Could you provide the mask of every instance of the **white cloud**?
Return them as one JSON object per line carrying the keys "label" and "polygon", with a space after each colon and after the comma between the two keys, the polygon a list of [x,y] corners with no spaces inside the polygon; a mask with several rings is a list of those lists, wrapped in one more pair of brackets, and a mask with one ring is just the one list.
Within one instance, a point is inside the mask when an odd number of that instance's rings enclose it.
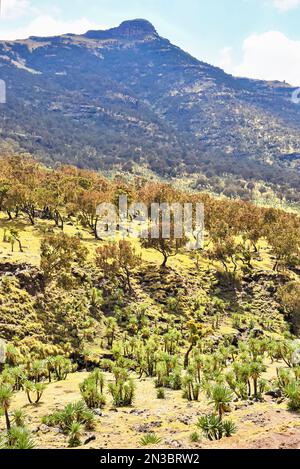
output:
{"label": "white cloud", "polygon": [[30,23],[25,26],[14,29],[10,29],[6,31],[0,31],[0,39],[5,40],[23,39],[32,36],[49,36],[60,35],[66,33],[70,33],[81,34],[90,29],[102,29],[96,24],[91,22],[87,19],[83,18],[73,21],[64,21],[53,17],[49,15],[40,15],[33,19]]}
{"label": "white cloud", "polygon": [[273,0],[273,3],[275,7],[281,11],[288,11],[297,7],[300,6],[300,0]]}
{"label": "white cloud", "polygon": [[1,15],[3,19],[10,20],[18,18],[23,16],[28,13],[32,12],[32,8],[29,0],[2,0],[1,3]]}
{"label": "white cloud", "polygon": [[219,59],[218,66],[224,70],[229,70],[231,69],[233,65],[233,61],[232,54],[233,50],[232,47],[225,47],[220,51],[219,55],[220,55]]}
{"label": "white cloud", "polygon": [[218,65],[222,67],[222,52],[223,54],[223,68],[228,72],[236,76],[240,76],[258,79],[285,81],[295,86],[300,86],[300,41],[292,40],[279,31],[271,31],[261,34],[254,34],[245,39],[243,46],[243,58],[239,64],[234,63],[230,47],[221,51],[221,59]]}

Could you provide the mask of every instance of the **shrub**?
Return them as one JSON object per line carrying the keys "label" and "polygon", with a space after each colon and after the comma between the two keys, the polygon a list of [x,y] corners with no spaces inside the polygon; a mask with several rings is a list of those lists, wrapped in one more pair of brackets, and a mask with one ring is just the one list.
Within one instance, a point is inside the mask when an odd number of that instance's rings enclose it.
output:
{"label": "shrub", "polygon": [[80,423],[76,422],[73,422],[69,430],[69,434],[68,447],[72,448],[77,447],[81,445],[82,427]]}
{"label": "shrub", "polygon": [[201,438],[198,432],[194,432],[193,433],[192,432],[190,436],[190,440],[192,443],[196,443],[199,442]]}
{"label": "shrub", "polygon": [[120,380],[115,383],[109,383],[109,390],[113,398],[113,402],[116,407],[122,407],[131,406],[134,398],[135,392],[135,386],[133,381],[134,380],[130,379],[127,381]]}
{"label": "shrub", "polygon": [[165,390],[163,388],[159,388],[157,391],[157,399],[165,399]]}
{"label": "shrub", "polygon": [[57,356],[53,358],[52,364],[56,377],[58,381],[65,380],[70,372],[72,371],[72,364],[70,360],[62,356]]}
{"label": "shrub", "polygon": [[35,445],[34,441],[30,432],[27,428],[23,427],[13,426],[9,431],[7,434],[5,447],[10,449],[29,450],[33,449]]}
{"label": "shrub", "polygon": [[199,418],[197,425],[199,429],[201,429],[206,438],[210,440],[211,441],[215,440],[219,440],[222,438],[223,430],[222,423],[220,419],[217,415],[213,414],[209,415],[206,415]]}
{"label": "shrub", "polygon": [[83,401],[78,401],[80,402],[68,404],[62,411],[58,411],[54,413],[47,416],[43,417],[42,422],[50,427],[59,426],[62,431],[66,434],[69,434],[73,423],[78,423],[84,426],[86,430],[93,430],[95,427],[95,417],[93,413],[88,409],[86,405]]}
{"label": "shrub", "polygon": [[80,384],[80,389],[82,397],[88,407],[92,409],[98,408],[102,408],[105,406],[106,402],[105,396],[102,394],[104,385],[104,380],[101,373],[101,380],[98,375],[92,374]]}
{"label": "shrub", "polygon": [[161,438],[159,437],[154,433],[150,433],[141,438],[140,442],[140,446],[144,446],[155,445],[159,444],[161,442]]}
{"label": "shrub", "polygon": [[232,400],[233,396],[231,390],[226,387],[227,386],[216,384],[212,389],[211,394],[211,398],[213,405],[214,403],[215,409],[219,415],[219,419],[222,420],[224,414],[228,408],[229,405]]}
{"label": "shrub", "polygon": [[223,421],[222,426],[223,426],[224,434],[225,437],[230,437],[234,434],[237,433],[237,428],[233,421],[227,420],[225,421]]}
{"label": "shrub", "polygon": [[300,384],[295,381],[291,381],[286,387],[284,391],[284,393],[288,399],[288,408],[293,411],[299,411],[300,409]]}
{"label": "shrub", "polygon": [[15,426],[18,427],[25,427],[26,417],[25,413],[20,409],[19,410],[15,410],[12,415],[13,417],[13,421]]}
{"label": "shrub", "polygon": [[237,428],[235,424],[230,420],[222,421],[218,415],[213,414],[203,416],[198,420],[197,427],[201,429],[206,438],[207,438],[211,441],[223,439],[221,438],[225,437],[229,437],[233,435],[233,434],[237,432]]}
{"label": "shrub", "polygon": [[[46,384],[37,382],[35,383],[29,381],[25,381],[24,384],[24,389],[30,404],[37,404],[39,403],[46,388]],[[34,399],[33,397],[34,394]]]}
{"label": "shrub", "polygon": [[196,382],[194,376],[188,373],[183,379],[183,397],[189,400],[190,401],[198,401],[200,393],[201,387],[200,383]]}

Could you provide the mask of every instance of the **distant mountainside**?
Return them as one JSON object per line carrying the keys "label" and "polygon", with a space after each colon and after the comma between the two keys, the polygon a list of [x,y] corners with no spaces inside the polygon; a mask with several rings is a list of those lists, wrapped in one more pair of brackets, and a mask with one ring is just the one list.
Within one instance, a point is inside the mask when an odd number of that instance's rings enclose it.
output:
{"label": "distant mountainside", "polygon": [[202,172],[209,174],[233,173],[249,179],[257,177],[279,184],[289,183],[299,191],[300,145],[300,106],[291,102],[293,89],[284,83],[236,78],[225,73],[220,69],[199,61],[161,37],[147,20],[132,20],[107,31],[90,31],[83,35],[68,34],[57,37],[31,37],[25,40],[0,42],[0,78],[7,82],[7,105],[0,105],[0,147],[3,151],[7,148],[29,151],[49,164],[60,161],[82,166],[103,169],[117,167],[129,169],[132,163],[141,163],[161,175]]}

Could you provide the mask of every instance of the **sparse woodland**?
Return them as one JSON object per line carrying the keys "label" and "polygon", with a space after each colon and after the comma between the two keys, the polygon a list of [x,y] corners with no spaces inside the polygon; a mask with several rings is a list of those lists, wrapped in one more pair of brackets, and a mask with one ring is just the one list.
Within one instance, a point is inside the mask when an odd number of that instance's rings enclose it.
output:
{"label": "sparse woodland", "polygon": [[[261,208],[244,201],[217,199],[206,193],[178,191],[170,185],[140,178],[130,183],[121,175],[110,180],[95,172],[64,166],[50,169],[27,157],[16,156],[0,158],[0,338],[7,342],[6,363],[1,365],[0,386],[0,445],[4,448],[29,449],[39,447],[116,447],[127,439],[128,446],[187,447],[244,446],[246,424],[260,427],[264,438],[270,437],[270,433],[298,431],[300,404],[300,347],[297,341],[300,331],[300,220],[298,215],[271,208]],[[153,202],[202,202],[205,207],[205,241],[203,250],[189,251],[176,240],[119,238],[115,241],[101,240],[96,230],[98,219],[96,208],[102,202],[118,203],[119,196],[126,194],[130,202],[142,202],[149,206]],[[123,428],[120,434],[116,433],[115,426]]]}

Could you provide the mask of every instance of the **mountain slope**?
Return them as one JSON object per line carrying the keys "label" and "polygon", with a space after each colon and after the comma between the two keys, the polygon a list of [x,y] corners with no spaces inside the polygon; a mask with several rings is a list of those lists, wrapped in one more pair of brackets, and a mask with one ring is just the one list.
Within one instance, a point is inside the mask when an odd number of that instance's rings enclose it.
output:
{"label": "mountain slope", "polygon": [[12,42],[0,42],[0,77],[7,82],[8,103],[0,106],[0,134],[3,148],[8,145],[31,152],[47,162],[61,161],[97,168],[109,168],[113,166],[130,167],[131,162],[143,163],[159,174],[207,171],[212,168],[217,174],[232,172],[247,178],[260,174],[263,179],[281,184],[287,182],[299,190],[300,134],[300,107],[291,102],[292,88],[286,84],[236,78],[226,74],[222,70],[199,61],[158,35],[154,27],[146,20],[133,20],[107,31],[90,31],[81,36],[67,34],[59,37],[43,38],[34,37]]}

